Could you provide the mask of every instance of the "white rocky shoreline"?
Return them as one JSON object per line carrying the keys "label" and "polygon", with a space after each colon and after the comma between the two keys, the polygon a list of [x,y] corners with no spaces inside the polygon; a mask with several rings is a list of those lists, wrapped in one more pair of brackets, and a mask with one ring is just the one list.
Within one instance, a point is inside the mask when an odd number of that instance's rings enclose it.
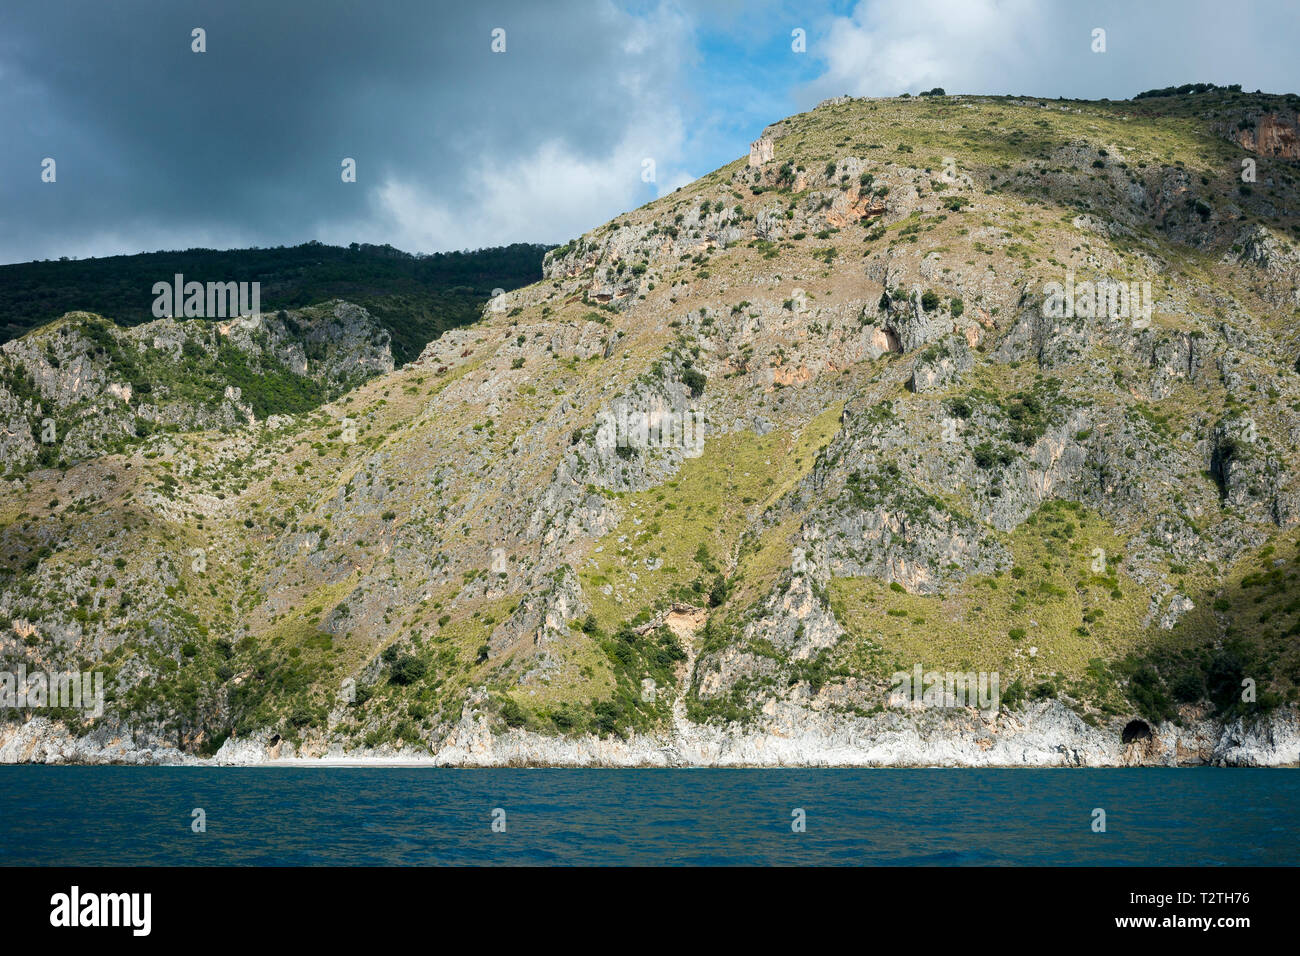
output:
{"label": "white rocky shoreline", "polygon": [[38,716],[23,724],[0,724],[0,764],[239,766],[622,767],[1116,767],[1153,766],[1294,767],[1300,765],[1300,716],[1293,710],[1280,710],[1255,721],[1194,719],[1147,728],[1150,735],[1126,743],[1120,738],[1128,721],[1118,719],[1099,728],[1090,725],[1059,701],[1032,704],[1021,712],[985,715],[970,709],[939,711],[889,711],[857,719],[793,708],[769,720],[762,730],[737,731],[679,721],[671,731],[627,738],[554,737],[521,730],[492,733],[487,716],[472,710],[432,748],[345,749],[341,743],[305,741],[296,747],[269,731],[226,741],[213,757],[201,758],[126,728],[103,724],[82,736],[74,736],[63,724]]}

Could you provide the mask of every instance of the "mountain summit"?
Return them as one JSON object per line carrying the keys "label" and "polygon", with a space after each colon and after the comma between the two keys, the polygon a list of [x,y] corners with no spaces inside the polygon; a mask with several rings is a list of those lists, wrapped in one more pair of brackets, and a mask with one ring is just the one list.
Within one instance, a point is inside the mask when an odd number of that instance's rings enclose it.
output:
{"label": "mountain summit", "polygon": [[[1114,103],[950,96],[835,100],[771,126],[739,160],[545,254],[543,281],[496,296],[476,324],[446,331],[400,368],[363,310],[337,302],[303,314],[332,337],[286,383],[312,399],[262,415],[254,408],[49,454],[0,482],[0,659],[5,670],[105,672],[105,716],[23,709],[0,727],[0,757],[13,760],[255,759],[361,751],[458,763],[1280,763],[1300,752],[1300,269],[1296,98],[1216,90]],[[0,393],[11,447],[40,448],[40,416],[69,378],[52,372]],[[164,373],[150,325],[119,334],[93,316],[63,319],[137,355],[142,378]],[[298,358],[282,318],[244,330],[277,370]],[[127,432],[149,397],[80,375]],[[33,368],[61,332],[46,327],[5,345]],[[179,339],[228,334],[201,320],[160,320]]]}

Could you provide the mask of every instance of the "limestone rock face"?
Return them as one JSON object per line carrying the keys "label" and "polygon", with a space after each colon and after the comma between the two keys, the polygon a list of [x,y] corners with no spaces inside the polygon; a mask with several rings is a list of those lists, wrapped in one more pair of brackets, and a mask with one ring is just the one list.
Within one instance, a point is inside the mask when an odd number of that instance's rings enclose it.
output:
{"label": "limestone rock face", "polygon": [[[304,310],[261,314],[227,320],[161,319],[134,327],[120,327],[92,313],[73,312],[46,327],[0,345],[0,419],[7,417],[10,426],[0,434],[0,446],[10,448],[4,464],[10,471],[30,465],[45,444],[65,462],[93,458],[157,429],[227,428],[257,420],[246,391],[251,383],[226,384],[230,362],[239,361],[252,373],[268,376],[283,374],[304,379],[327,394],[394,370],[390,337],[365,310],[339,300]],[[132,373],[140,380],[135,384],[117,378]]]}
{"label": "limestone rock face", "polygon": [[1300,747],[1300,723],[1292,715],[1258,722],[1237,721],[1221,728],[1203,720],[1152,726],[1149,736],[1123,743],[1124,720],[1093,728],[1058,702],[1036,704],[1019,713],[990,715],[963,708],[928,711],[890,709],[877,716],[845,720],[799,708],[775,707],[759,729],[737,731],[688,723],[658,734],[605,739],[592,736],[556,737],[523,730],[494,733],[482,695],[432,750],[386,746],[356,752],[309,742],[297,748],[268,733],[225,742],[214,757],[201,759],[164,746],[137,748],[110,733],[72,739],[60,725],[38,717],[19,728],[0,726],[0,764],[24,763],[248,766],[270,762],[360,764],[405,763],[445,766],[541,766],[666,767],[670,766],[801,767],[863,766],[868,767],[1061,767],[1174,766],[1273,767],[1295,766]]}
{"label": "limestone rock face", "polygon": [[1239,250],[1235,259],[1248,267],[1258,270],[1263,281],[1261,292],[1272,301],[1280,305],[1300,305],[1300,251],[1295,244],[1264,226],[1253,226],[1240,231],[1233,249]]}
{"label": "limestone rock face", "polygon": [[772,139],[767,137],[763,137],[751,144],[748,161],[749,167],[759,167],[773,160],[774,154],[774,143]]}
{"label": "limestone rock face", "polygon": [[1224,134],[1243,148],[1257,155],[1287,159],[1300,159],[1300,121],[1294,111],[1270,111],[1221,128]]}
{"label": "limestone rock face", "polygon": [[974,360],[966,339],[958,334],[942,339],[934,348],[924,351],[918,359],[908,386],[915,392],[925,392],[943,388],[974,367]]}

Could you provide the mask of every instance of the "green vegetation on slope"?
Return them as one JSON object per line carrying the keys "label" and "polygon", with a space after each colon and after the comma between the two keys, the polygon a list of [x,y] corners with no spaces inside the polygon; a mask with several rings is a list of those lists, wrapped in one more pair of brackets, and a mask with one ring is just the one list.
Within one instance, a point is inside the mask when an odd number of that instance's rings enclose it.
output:
{"label": "green vegetation on slope", "polygon": [[85,310],[105,315],[121,325],[135,325],[152,320],[153,284],[183,274],[187,282],[260,282],[262,311],[299,308],[338,298],[366,308],[391,334],[394,359],[401,366],[417,356],[425,344],[446,330],[475,321],[495,288],[508,291],[541,279],[541,260],[548,247],[524,243],[471,251],[414,256],[391,247],[353,244],[346,248],[311,242],[299,246],[226,250],[194,249],[77,260],[41,261],[0,266],[0,342],[7,341],[72,311]]}

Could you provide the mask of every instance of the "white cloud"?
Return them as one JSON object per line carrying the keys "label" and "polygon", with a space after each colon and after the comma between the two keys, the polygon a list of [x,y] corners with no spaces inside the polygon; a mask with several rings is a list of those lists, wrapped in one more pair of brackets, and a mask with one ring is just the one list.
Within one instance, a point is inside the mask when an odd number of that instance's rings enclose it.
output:
{"label": "white cloud", "polygon": [[860,96],[890,96],[942,86],[952,92],[1008,92],[1007,85],[1020,83],[1050,48],[1045,40],[1044,6],[1025,0],[911,0],[907,2],[871,3],[862,0],[848,17],[834,17],[812,51],[826,62],[826,72],[808,87],[818,96],[845,94]]}
{"label": "white cloud", "polygon": [[[685,123],[679,103],[686,74],[684,67],[693,50],[692,23],[677,7],[662,3],[636,18],[608,6],[604,14],[617,20],[621,59],[618,67],[602,79],[626,108],[602,114],[602,120],[617,136],[613,145],[599,152],[561,131],[526,155],[486,155],[464,168],[455,186],[436,187],[415,175],[389,174],[369,196],[373,212],[369,222],[319,223],[316,234],[325,242],[387,242],[409,252],[472,248],[519,242],[563,242],[693,180],[684,167]],[[647,183],[642,178],[646,159],[654,160],[654,182]]]}
{"label": "white cloud", "polygon": [[[486,158],[483,165],[469,172],[453,200],[419,184],[397,178],[387,179],[373,194],[374,216],[363,228],[344,224],[329,241],[349,241],[361,234],[363,241],[386,242],[407,250],[472,248],[521,241],[566,241],[654,197],[691,178],[675,167],[683,147],[680,118],[666,118],[650,136],[643,124],[636,124],[608,154],[582,157],[560,141],[547,142],[531,156],[500,163]],[[657,184],[648,185],[642,181],[642,160],[655,158]]]}

